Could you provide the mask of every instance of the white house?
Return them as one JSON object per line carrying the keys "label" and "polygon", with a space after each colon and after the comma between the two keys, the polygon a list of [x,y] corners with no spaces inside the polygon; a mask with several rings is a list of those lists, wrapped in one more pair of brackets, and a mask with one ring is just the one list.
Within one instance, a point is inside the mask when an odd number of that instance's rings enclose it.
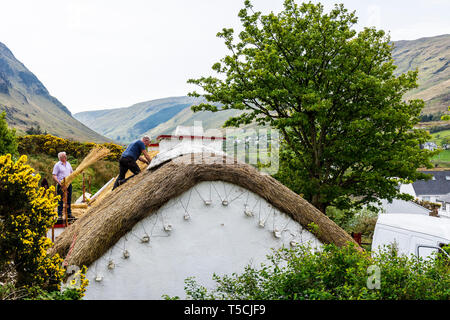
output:
{"label": "white house", "polygon": [[438,211],[438,215],[442,217],[450,217],[450,171],[446,170],[439,171],[429,171],[423,172],[432,176],[431,180],[418,180],[411,184],[401,185],[400,190],[401,192],[409,194],[422,201],[427,201],[442,204]]}
{"label": "white house", "polygon": [[[268,175],[261,174],[253,166],[237,162],[230,163],[224,154],[210,152],[213,148],[206,146],[197,146],[192,149],[174,145],[154,157],[148,168],[125,184],[120,186],[103,198],[102,202],[78,219],[57,238],[51,253],[59,253],[69,265],[88,266],[87,277],[90,281],[85,299],[161,299],[162,295],[185,297],[184,280],[193,275],[199,283],[208,287],[213,286],[212,273],[227,274],[243,271],[248,264],[259,266],[261,262],[267,262],[266,256],[274,249],[283,247],[294,247],[302,243],[310,243],[314,248],[328,242],[343,246],[354,241],[347,233],[305,200]],[[316,230],[311,229],[311,223],[317,226]],[[152,166],[154,160],[157,165]]]}

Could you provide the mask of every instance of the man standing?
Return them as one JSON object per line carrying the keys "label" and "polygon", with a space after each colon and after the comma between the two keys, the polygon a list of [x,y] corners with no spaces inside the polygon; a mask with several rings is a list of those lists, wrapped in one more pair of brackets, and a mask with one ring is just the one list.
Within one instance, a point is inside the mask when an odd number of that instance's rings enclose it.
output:
{"label": "man standing", "polygon": [[57,154],[59,160],[54,166],[52,174],[53,175],[53,179],[57,184],[57,194],[61,196],[61,198],[58,203],[58,222],[61,222],[63,217],[62,217],[64,201],[63,196],[63,188],[67,191],[67,211],[68,219],[73,219],[71,212],[71,205],[72,187],[71,183],[68,187],[62,185],[62,180],[73,172],[72,168],[70,164],[67,160],[67,156],[65,152],[61,152]]}
{"label": "man standing", "polygon": [[[141,140],[137,140],[129,144],[126,150],[123,152],[119,161],[119,175],[114,184],[113,190],[118,186],[126,182],[125,176],[128,170],[129,170],[135,175],[139,173],[140,169],[136,162],[138,160],[148,164],[150,163],[151,159],[149,155],[146,150],[146,147],[150,145],[151,140],[149,136],[144,136]],[[144,156],[140,156],[142,152]]]}

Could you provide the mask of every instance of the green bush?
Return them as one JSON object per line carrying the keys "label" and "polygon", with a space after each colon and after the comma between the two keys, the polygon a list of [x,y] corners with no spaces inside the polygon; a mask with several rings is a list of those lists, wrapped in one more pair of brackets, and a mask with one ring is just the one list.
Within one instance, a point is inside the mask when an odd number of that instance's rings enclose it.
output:
{"label": "green bush", "polygon": [[0,300],[81,300],[84,295],[79,289],[75,288],[66,288],[62,290],[58,291],[46,291],[40,287],[24,288],[18,288],[8,282],[7,284],[0,284]]}
{"label": "green bush", "polygon": [[9,129],[7,123],[5,119],[6,117],[6,113],[4,112],[0,114],[0,155],[3,155],[8,153],[14,155],[17,153],[18,144],[16,140],[16,135],[15,129]]}
{"label": "green bush", "polygon": [[[450,282],[448,261],[441,258],[424,260],[416,257],[398,256],[396,250],[391,247],[387,247],[378,254],[371,257],[369,253],[358,251],[354,245],[340,248],[334,245],[324,245],[321,250],[312,249],[306,245],[291,249],[284,248],[274,252],[269,258],[270,265],[263,264],[259,269],[247,266],[242,274],[225,275],[221,277],[214,274],[213,278],[217,285],[213,290],[209,290],[197,283],[192,277],[185,280],[185,291],[188,299],[275,300],[287,300],[336,299],[345,300],[362,299],[366,300],[391,299],[399,300],[416,299],[429,299],[448,300],[450,296]],[[369,270],[372,265],[380,269],[379,288],[370,289],[368,283],[373,275]],[[166,295],[165,299],[173,299]]]}

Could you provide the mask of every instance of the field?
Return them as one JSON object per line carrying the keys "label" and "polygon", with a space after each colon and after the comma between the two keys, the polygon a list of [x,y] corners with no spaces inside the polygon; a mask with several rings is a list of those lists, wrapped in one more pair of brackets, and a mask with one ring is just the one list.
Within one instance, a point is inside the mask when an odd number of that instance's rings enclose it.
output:
{"label": "field", "polygon": [[442,146],[444,139],[449,138],[450,138],[450,130],[445,130],[443,131],[442,131],[434,133],[431,134],[432,138],[432,141],[436,142],[439,146]]}

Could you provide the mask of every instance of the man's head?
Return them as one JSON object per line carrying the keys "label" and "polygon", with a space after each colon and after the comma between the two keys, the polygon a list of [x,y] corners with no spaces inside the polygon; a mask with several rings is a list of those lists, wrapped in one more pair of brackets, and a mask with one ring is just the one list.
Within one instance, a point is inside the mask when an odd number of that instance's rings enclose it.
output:
{"label": "man's head", "polygon": [[67,157],[66,152],[59,152],[58,154],[58,158],[61,162],[65,162],[67,159]]}
{"label": "man's head", "polygon": [[142,139],[142,140],[146,146],[149,146],[151,144],[151,140],[149,136],[144,136]]}

